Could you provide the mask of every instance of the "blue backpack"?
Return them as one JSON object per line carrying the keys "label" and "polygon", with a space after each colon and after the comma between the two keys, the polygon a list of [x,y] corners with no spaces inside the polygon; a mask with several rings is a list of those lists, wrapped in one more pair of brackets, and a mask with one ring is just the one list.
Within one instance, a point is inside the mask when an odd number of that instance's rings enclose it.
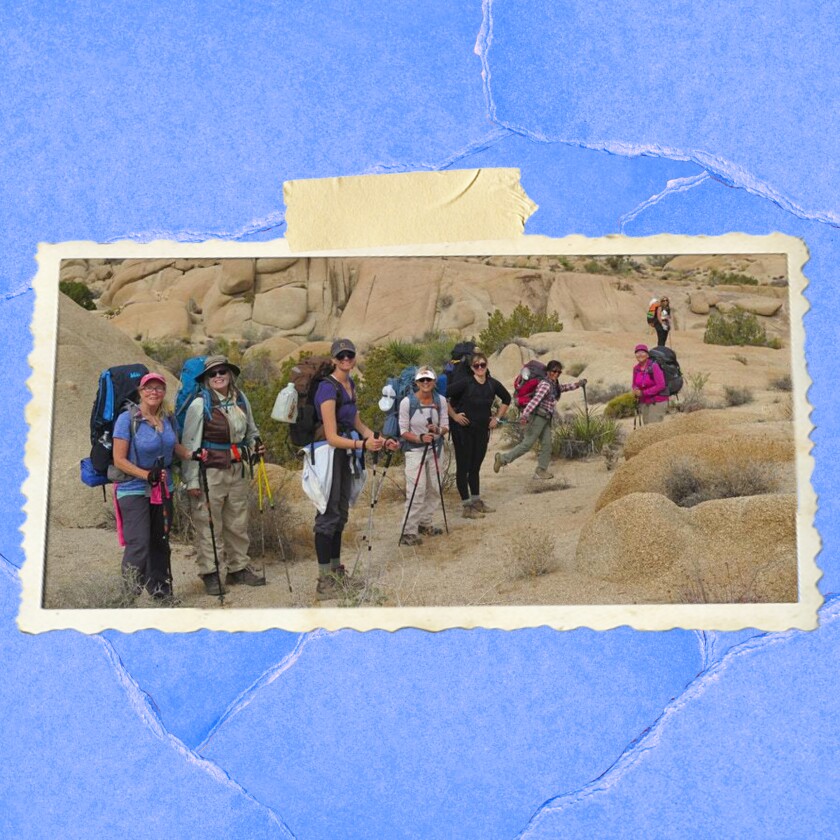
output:
{"label": "blue backpack", "polygon": [[180,383],[175,402],[175,416],[178,428],[179,440],[183,433],[183,429],[187,410],[192,401],[198,396],[201,389],[201,377],[205,364],[206,356],[198,356],[189,359],[183,364],[180,376]]}
{"label": "blue backpack", "polygon": [[[405,397],[409,397],[409,420],[421,408],[419,400],[416,395],[415,378],[418,368],[415,366],[408,366],[396,377],[387,378],[386,387],[390,386],[395,394],[393,405],[387,412],[383,426],[383,436],[396,439],[400,441],[402,448],[406,448],[406,441],[401,438],[399,422],[399,407],[401,402]],[[436,381],[434,395],[439,414],[442,410],[441,393],[445,393],[446,383],[446,377],[442,375]],[[443,380],[443,389],[441,389],[441,380]]]}

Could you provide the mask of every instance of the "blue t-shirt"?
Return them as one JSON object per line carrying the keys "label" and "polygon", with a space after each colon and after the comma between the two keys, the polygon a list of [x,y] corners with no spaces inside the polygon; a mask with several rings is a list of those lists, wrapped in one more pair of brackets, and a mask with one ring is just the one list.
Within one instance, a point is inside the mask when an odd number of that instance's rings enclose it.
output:
{"label": "blue t-shirt", "polygon": [[[146,469],[151,469],[159,457],[163,457],[163,464],[168,472],[168,485],[171,492],[174,487],[171,475],[171,467],[177,436],[173,426],[173,417],[164,418],[163,432],[158,432],[143,417],[138,417],[134,436],[132,441],[130,411],[124,411],[118,417],[114,425],[113,438],[129,441],[128,460],[137,466]],[[134,495],[144,495],[150,490],[147,480],[133,477],[126,481],[119,482],[117,486],[117,496]]]}
{"label": "blue t-shirt", "polygon": [[337,388],[341,388],[341,403],[337,413],[337,421],[339,433],[344,429],[354,429],[357,412],[355,400],[355,382],[350,378],[352,397],[348,396],[347,392],[340,384],[336,385],[332,379],[325,379],[319,384],[315,395],[314,402],[319,418],[321,418],[321,405],[326,401],[330,400],[335,401],[337,396]]}

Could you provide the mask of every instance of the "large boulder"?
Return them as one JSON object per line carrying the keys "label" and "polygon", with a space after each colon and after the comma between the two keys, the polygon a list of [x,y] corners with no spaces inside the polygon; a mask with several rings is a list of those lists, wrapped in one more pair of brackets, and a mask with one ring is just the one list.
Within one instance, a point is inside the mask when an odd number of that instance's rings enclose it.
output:
{"label": "large boulder", "polygon": [[183,302],[176,300],[139,302],[125,307],[121,312],[112,319],[112,324],[127,335],[138,340],[189,339],[191,332],[192,324],[187,306]]}
{"label": "large boulder", "polygon": [[680,508],[656,493],[631,493],[611,503],[594,515],[581,530],[574,563],[579,572],[618,583],[636,586],[647,584],[648,591],[658,591],[658,600],[689,603],[754,602],[792,602],[797,600],[796,493],[733,498],[709,501],[692,508]]}
{"label": "large boulder", "polygon": [[291,330],[298,327],[306,321],[308,312],[307,307],[307,288],[288,286],[281,286],[264,293],[256,295],[253,310],[253,320],[258,324],[283,330]]}
{"label": "large boulder", "polygon": [[236,259],[221,259],[220,266],[219,287],[223,294],[230,295],[236,295],[246,293],[254,287],[255,276],[254,259],[234,258]]}
{"label": "large boulder", "polygon": [[116,269],[107,284],[100,299],[99,304],[103,308],[112,306],[114,297],[123,287],[154,274],[175,263],[175,259],[161,259],[155,260],[139,259],[137,260],[126,260]]}

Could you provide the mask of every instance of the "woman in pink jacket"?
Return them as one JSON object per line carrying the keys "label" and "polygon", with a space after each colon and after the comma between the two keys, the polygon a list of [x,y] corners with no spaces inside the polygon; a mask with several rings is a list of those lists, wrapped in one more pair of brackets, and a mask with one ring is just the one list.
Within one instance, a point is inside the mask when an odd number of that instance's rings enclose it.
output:
{"label": "woman in pink jacket", "polygon": [[650,359],[647,346],[639,343],[635,348],[635,355],[637,362],[633,369],[632,384],[632,390],[639,403],[643,425],[660,422],[664,419],[667,409],[669,397],[664,374],[659,365]]}

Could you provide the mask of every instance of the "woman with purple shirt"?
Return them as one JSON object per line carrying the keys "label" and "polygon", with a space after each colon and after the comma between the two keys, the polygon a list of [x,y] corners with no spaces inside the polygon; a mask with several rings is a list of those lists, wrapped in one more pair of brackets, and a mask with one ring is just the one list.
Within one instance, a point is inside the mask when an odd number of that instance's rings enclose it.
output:
{"label": "woman with purple shirt", "polygon": [[356,348],[349,339],[340,339],[333,342],[331,352],[334,368],[333,372],[318,385],[314,400],[317,417],[323,425],[324,439],[334,449],[332,479],[326,511],[316,514],[314,528],[316,553],[319,573],[316,594],[319,599],[338,598],[341,589],[340,580],[347,574],[340,560],[343,529],[348,519],[354,467],[354,452],[370,451],[377,452],[385,447],[393,451],[399,447],[399,442],[378,437],[362,422],[356,406],[355,384],[350,374],[356,364]]}
{"label": "woman with purple shirt", "polygon": [[664,374],[659,365],[650,359],[647,346],[639,343],[634,350],[637,363],[633,368],[632,389],[639,403],[643,425],[659,422],[663,420],[667,411],[669,397]]}

